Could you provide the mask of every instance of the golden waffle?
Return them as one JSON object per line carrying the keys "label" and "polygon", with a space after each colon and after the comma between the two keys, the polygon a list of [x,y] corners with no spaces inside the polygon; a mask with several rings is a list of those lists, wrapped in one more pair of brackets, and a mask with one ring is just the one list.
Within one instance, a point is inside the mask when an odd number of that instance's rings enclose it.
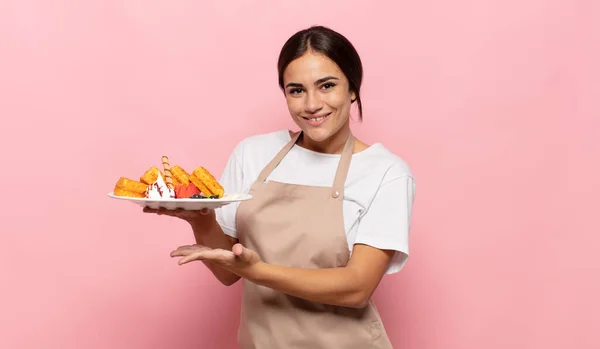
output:
{"label": "golden waffle", "polygon": [[[181,167],[177,165],[176,165],[171,168],[171,172],[173,176],[173,180],[174,184],[183,184],[188,187],[190,181],[189,178],[190,175]],[[176,181],[178,182],[180,183],[176,183]]]}
{"label": "golden waffle", "polygon": [[114,194],[119,196],[140,197],[145,197],[145,193],[147,189],[148,185],[147,184],[123,177],[120,178],[115,185]]}
{"label": "golden waffle", "polygon": [[192,173],[189,177],[189,179],[204,195],[209,196],[216,196],[219,198],[224,195],[224,189],[211,173],[201,166],[198,166]]}
{"label": "golden waffle", "polygon": [[117,196],[129,197],[138,198],[145,198],[145,193],[140,193],[132,192],[122,188],[118,188],[118,187],[114,189],[114,194]]}
{"label": "golden waffle", "polygon": [[147,184],[140,182],[124,177],[120,177],[115,186],[115,188],[119,188],[136,193],[144,193],[146,190],[148,186]]}
{"label": "golden waffle", "polygon": [[154,183],[158,178],[159,172],[162,176],[164,181],[164,176],[159,170],[156,166],[153,166],[147,170],[140,178],[140,181],[148,185],[150,185]]}

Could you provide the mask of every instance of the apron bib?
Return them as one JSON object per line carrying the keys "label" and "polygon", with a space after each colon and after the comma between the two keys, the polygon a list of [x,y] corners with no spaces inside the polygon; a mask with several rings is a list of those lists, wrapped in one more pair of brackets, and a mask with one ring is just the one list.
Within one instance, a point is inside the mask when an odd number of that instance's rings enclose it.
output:
{"label": "apron bib", "polygon": [[[342,267],[346,265],[350,257],[343,219],[343,206],[344,186],[354,148],[354,139],[351,133],[348,137],[337,168],[333,187],[324,187],[288,184],[274,181],[264,182],[296,143],[301,131],[289,141],[261,172],[249,191],[254,199],[240,203],[236,214],[238,238],[244,246],[257,252],[263,261],[272,264],[309,269]],[[370,348],[387,349],[392,348],[375,305],[371,302],[362,309],[344,307],[306,301],[242,279],[243,293],[238,341],[241,349],[366,349]]]}

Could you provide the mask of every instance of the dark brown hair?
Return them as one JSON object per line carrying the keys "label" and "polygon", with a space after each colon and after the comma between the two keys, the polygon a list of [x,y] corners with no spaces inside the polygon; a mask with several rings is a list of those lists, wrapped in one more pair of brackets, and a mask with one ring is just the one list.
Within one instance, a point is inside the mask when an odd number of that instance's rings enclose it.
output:
{"label": "dark brown hair", "polygon": [[362,105],[360,95],[360,90],[363,74],[362,62],[356,50],[349,40],[339,33],[333,30],[323,26],[313,26],[297,32],[286,41],[281,50],[278,61],[279,86],[284,90],[283,81],[283,74],[287,66],[294,60],[300,57],[310,50],[323,54],[336,63],[349,81],[350,90],[356,94],[356,100],[359,112],[359,119],[362,120]]}

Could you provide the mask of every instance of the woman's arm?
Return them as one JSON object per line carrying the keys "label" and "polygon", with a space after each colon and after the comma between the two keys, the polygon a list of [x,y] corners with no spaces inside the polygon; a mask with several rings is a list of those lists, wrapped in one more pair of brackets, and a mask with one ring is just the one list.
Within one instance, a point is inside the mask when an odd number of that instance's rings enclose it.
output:
{"label": "woman's arm", "polygon": [[273,265],[260,262],[253,266],[244,277],[255,283],[281,292],[293,296],[315,302],[356,308],[365,307],[383,276],[388,265],[395,251],[381,250],[366,245],[356,244],[353,250],[352,257],[346,267],[318,269],[306,269]]}
{"label": "woman's arm", "polygon": [[[233,245],[239,241],[225,234],[220,226],[214,217],[215,213],[212,211],[207,214],[213,216],[208,219],[204,219],[198,222],[190,223],[195,237],[196,244],[206,246],[215,249],[231,250]],[[220,282],[227,286],[232,285],[240,279],[239,276],[219,266],[215,263],[207,260],[202,261]]]}

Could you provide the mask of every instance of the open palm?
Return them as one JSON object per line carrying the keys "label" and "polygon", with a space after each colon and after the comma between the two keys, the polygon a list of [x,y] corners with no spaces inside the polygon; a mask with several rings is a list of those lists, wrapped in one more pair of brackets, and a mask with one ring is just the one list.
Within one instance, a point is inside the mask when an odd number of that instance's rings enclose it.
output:
{"label": "open palm", "polygon": [[180,246],[169,255],[172,257],[181,257],[177,263],[181,265],[194,261],[210,261],[220,266],[241,277],[246,277],[257,264],[261,263],[261,260],[257,253],[238,243],[233,246],[231,251],[220,249],[213,249],[209,247],[197,244]]}

